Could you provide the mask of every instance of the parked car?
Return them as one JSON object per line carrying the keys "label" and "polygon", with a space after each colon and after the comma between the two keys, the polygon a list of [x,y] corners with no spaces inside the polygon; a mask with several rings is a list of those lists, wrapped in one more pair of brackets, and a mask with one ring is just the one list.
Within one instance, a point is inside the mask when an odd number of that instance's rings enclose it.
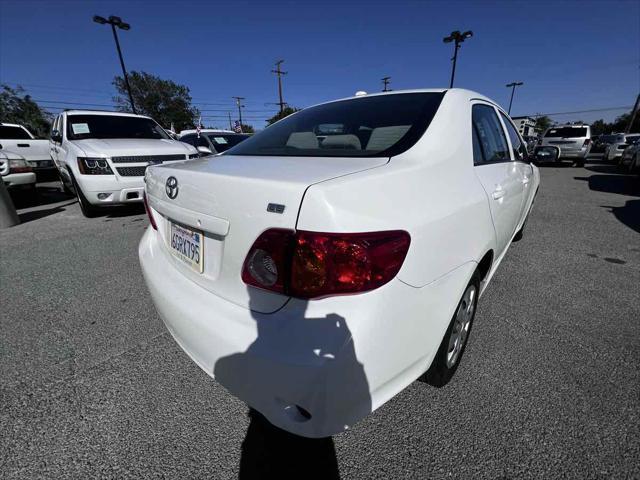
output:
{"label": "parked car", "polygon": [[34,195],[36,191],[36,175],[33,171],[33,167],[31,167],[25,158],[12,152],[2,150],[0,153],[0,175],[6,187],[10,190],[19,191],[29,190]]}
{"label": "parked car", "polygon": [[640,135],[632,136],[634,135],[628,135],[626,140],[629,144],[623,151],[618,165],[621,171],[628,171],[631,173],[635,172],[636,168],[640,165]]}
{"label": "parked car", "polygon": [[603,153],[608,145],[615,139],[615,135],[607,134],[603,134],[592,138],[592,144],[591,153]]}
{"label": "parked car", "polygon": [[45,139],[37,139],[22,125],[7,123],[0,123],[0,149],[6,151],[14,153],[25,159],[34,172],[38,173],[55,172],[55,166],[50,154],[49,141]]}
{"label": "parked car", "polygon": [[179,139],[184,142],[196,147],[201,154],[206,155],[221,153],[227,150],[250,137],[248,134],[241,134],[225,130],[201,129],[199,136],[197,130],[185,130],[181,131]]}
{"label": "parked car", "polygon": [[622,157],[622,154],[625,149],[636,140],[640,138],[640,134],[626,134],[620,133],[616,134],[610,143],[605,149],[604,158],[605,160],[614,162]]}
{"label": "parked car", "polygon": [[539,170],[528,162],[526,146],[509,117],[495,102],[474,92],[460,89],[399,91],[354,97],[309,107],[278,122],[218,156],[149,168],[146,174],[146,204],[151,226],[140,241],[139,254],[142,270],[157,310],[179,345],[206,372],[280,428],[306,437],[322,437],[341,432],[400,392],[422,374],[434,385],[444,385],[457,369],[471,330],[477,304],[512,241],[520,238],[539,185]]}
{"label": "parked car", "polygon": [[143,201],[144,174],[148,165],[180,161],[199,157],[196,149],[179,141],[170,139],[162,127],[149,117],[138,115],[115,112],[72,110],[63,112],[55,118],[50,143],[52,156],[59,171],[64,187],[76,194],[83,214],[88,217],[96,215],[102,207]]}
{"label": "parked car", "polygon": [[576,166],[584,166],[586,158],[590,152],[591,144],[591,133],[589,125],[562,125],[552,127],[546,130],[541,140],[540,146],[556,146],[560,148],[560,156],[558,160],[567,159],[573,159]]}

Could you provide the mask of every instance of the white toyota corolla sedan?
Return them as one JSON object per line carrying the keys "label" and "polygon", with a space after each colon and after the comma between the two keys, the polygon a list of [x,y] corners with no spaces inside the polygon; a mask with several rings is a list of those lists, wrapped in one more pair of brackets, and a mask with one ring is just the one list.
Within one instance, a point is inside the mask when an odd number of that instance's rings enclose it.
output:
{"label": "white toyota corolla sedan", "polygon": [[348,98],[307,108],[273,125],[219,156],[146,169],[146,204],[151,224],[141,240],[139,254],[144,276],[160,316],[179,345],[207,373],[281,429],[311,438],[340,433],[379,407],[426,372],[427,382],[443,386],[458,368],[472,325],[477,303],[512,241],[520,238],[539,185],[539,172],[528,160],[526,146],[509,117],[495,102],[474,92],[459,89],[399,91]]}

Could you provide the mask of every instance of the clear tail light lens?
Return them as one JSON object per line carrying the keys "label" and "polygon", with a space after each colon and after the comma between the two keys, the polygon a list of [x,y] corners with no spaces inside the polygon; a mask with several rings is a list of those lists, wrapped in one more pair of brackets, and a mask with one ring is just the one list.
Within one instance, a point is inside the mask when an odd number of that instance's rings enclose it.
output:
{"label": "clear tail light lens", "polygon": [[8,161],[9,169],[9,173],[27,173],[33,171],[32,167],[23,159],[11,159]]}
{"label": "clear tail light lens", "polygon": [[340,234],[272,229],[264,232],[256,241],[250,250],[245,261],[242,274],[243,281],[249,285],[300,298],[310,299],[335,295],[362,293],[382,286],[396,276],[404,261],[410,244],[410,235],[404,231],[392,231]]}

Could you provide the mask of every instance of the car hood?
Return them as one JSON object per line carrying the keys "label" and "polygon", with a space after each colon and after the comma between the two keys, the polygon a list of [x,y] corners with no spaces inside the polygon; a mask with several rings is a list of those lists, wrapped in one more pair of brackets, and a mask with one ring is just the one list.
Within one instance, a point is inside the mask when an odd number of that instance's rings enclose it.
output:
{"label": "car hood", "polygon": [[88,156],[104,156],[108,157],[119,156],[149,155],[184,154],[197,153],[195,148],[182,142],[166,139],[83,139],[72,142]]}

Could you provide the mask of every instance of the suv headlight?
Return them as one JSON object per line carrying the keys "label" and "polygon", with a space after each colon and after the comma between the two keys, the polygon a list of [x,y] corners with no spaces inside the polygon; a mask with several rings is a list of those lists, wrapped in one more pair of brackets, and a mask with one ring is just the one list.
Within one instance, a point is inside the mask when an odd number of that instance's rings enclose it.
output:
{"label": "suv headlight", "polygon": [[113,172],[105,158],[83,157],[77,157],[78,162],[78,166],[81,174],[90,175],[113,175]]}

